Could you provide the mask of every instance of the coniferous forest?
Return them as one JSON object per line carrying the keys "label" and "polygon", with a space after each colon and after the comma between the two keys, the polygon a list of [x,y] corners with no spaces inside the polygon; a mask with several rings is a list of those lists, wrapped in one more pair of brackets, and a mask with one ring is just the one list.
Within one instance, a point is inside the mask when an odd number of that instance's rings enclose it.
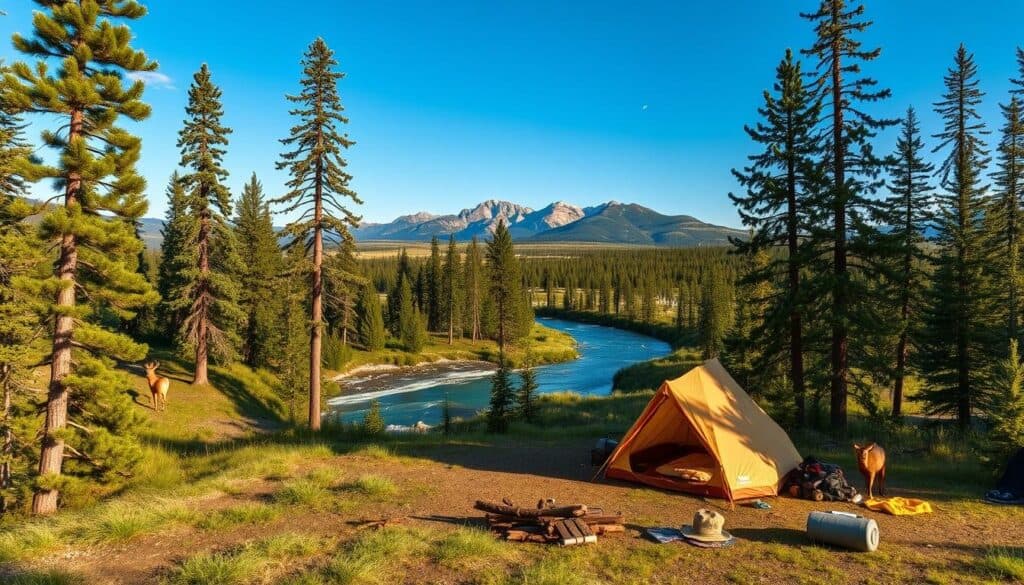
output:
{"label": "coniferous forest", "polygon": [[[455,435],[547,440],[619,434],[629,427],[661,380],[680,375],[703,360],[717,358],[766,411],[795,436],[847,443],[867,427],[878,433],[951,433],[971,457],[993,465],[1024,445],[1024,364],[1018,351],[1024,330],[1024,48],[1004,57],[1018,66],[1009,94],[993,95],[969,45],[951,46],[939,94],[901,105],[898,119],[883,115],[898,98],[873,71],[884,50],[867,42],[873,18],[862,2],[823,0],[799,17],[815,39],[807,48],[782,48],[745,127],[745,164],[730,171],[737,189],[717,196],[730,202],[747,234],[724,246],[668,247],[532,242],[501,220],[482,235],[461,240],[453,233],[372,250],[353,235],[363,222],[361,207],[379,195],[357,189],[349,159],[359,137],[350,137],[343,58],[318,36],[297,56],[293,83],[279,92],[291,129],[267,148],[278,154],[273,170],[228,168],[234,135],[216,68],[196,62],[164,184],[148,185],[139,168],[146,142],[134,129],[153,114],[140,75],[159,70],[135,29],[148,10],[137,0],[36,0],[34,18],[12,40],[17,56],[0,67],[0,518],[50,514],[131,492],[154,467],[188,467],[187,458],[210,457],[210,442],[192,427],[175,435],[146,435],[146,427],[177,408],[180,388],[209,389],[281,415],[251,435],[231,435],[214,449],[243,450],[254,435],[255,450],[309,449],[314,458],[342,443],[391,442],[387,410],[375,396],[361,424],[337,424],[325,410],[328,399],[346,395],[342,373],[470,359],[491,362],[489,405],[468,420],[452,415],[453,398],[445,394],[435,447],[448,448]],[[577,357],[571,336],[550,330],[538,316],[624,328],[669,342],[673,354],[638,366],[653,378],[623,383],[637,370],[620,369],[612,396],[540,395],[537,366]],[[276,506],[301,505],[321,513],[348,513],[349,508],[312,503],[341,493],[380,504],[399,489],[374,476],[315,470],[302,475],[283,464],[251,474],[269,483],[287,477],[292,493],[267,496]],[[142,227],[152,198],[166,199],[159,249],[147,249]],[[169,402],[157,409],[159,369],[174,363]],[[393,463],[396,453],[379,446],[358,455],[373,464]],[[925,111],[943,122],[934,134],[921,130]],[[287,177],[282,189],[263,183],[272,170]],[[229,424],[260,426],[264,418],[239,416]],[[989,102],[998,103],[998,120],[983,116]],[[0,534],[0,581],[8,548]],[[152,412],[138,391],[153,387]],[[437,456],[451,471],[464,461]]]}

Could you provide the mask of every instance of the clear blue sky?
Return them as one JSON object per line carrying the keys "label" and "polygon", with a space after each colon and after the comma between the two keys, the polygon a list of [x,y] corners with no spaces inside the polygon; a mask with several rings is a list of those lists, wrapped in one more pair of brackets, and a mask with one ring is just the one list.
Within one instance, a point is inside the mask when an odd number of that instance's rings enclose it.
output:
{"label": "clear blue sky", "polygon": [[[179,158],[175,144],[192,73],[205,61],[223,90],[227,124],[234,129],[226,162],[235,194],[254,170],[272,196],[280,192],[285,177],[273,168],[290,123],[284,93],[296,91],[301,53],[318,34],[335,50],[347,77],[340,86],[356,145],[348,152],[354,187],[366,201],[360,210],[366,220],[379,221],[415,211],[453,212],[487,198],[503,198],[536,207],[561,199],[587,206],[610,199],[641,203],[666,213],[685,213],[728,226],[740,224],[725,194],[736,187],[729,170],[742,164],[752,147],[741,128],[756,119],[755,110],[786,47],[802,48],[811,42],[811,27],[797,13],[815,8],[815,0],[783,2],[744,0],[728,3],[681,1],[589,2],[373,1],[307,0],[289,3],[254,0],[244,3],[210,0],[149,0],[150,15],[135,24],[136,44],[159,62],[166,83],[153,83],[145,97],[153,106],[153,118],[133,128],[145,138],[141,170],[150,182],[151,216],[162,216],[165,209],[164,187]],[[1024,3],[1008,0],[964,4],[958,1],[902,2],[871,0],[866,7],[875,23],[864,42],[883,46],[883,55],[867,71],[894,92],[894,98],[871,112],[897,116],[913,103],[930,135],[939,125],[930,107],[942,91],[942,77],[960,41],[976,54],[987,99],[983,111],[993,131],[1000,125],[997,108],[1015,71],[1014,47],[1023,43]],[[0,36],[30,31],[30,1],[0,0]],[[896,137],[893,130],[877,142],[887,152]],[[0,55],[6,61],[18,58],[5,40]]]}

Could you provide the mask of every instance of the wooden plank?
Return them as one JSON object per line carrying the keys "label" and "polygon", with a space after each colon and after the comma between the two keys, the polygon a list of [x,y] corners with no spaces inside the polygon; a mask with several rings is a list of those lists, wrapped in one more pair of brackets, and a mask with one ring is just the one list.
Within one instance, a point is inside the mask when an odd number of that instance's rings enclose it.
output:
{"label": "wooden plank", "polygon": [[474,508],[482,511],[521,518],[536,518],[542,516],[567,518],[566,517],[582,516],[587,514],[587,507],[584,505],[574,505],[554,508],[535,509],[537,508],[525,508],[503,504],[499,504],[482,500],[475,503]]}
{"label": "wooden plank", "polygon": [[583,537],[583,535],[574,519],[569,519],[564,522],[564,524],[574,539],[578,541]]}

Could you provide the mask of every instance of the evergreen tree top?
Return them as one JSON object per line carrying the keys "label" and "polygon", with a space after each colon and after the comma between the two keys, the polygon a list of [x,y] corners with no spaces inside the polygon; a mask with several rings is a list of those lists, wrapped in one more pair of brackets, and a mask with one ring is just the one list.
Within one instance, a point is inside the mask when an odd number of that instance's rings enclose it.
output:
{"label": "evergreen tree top", "polygon": [[[106,211],[131,221],[144,215],[148,205],[144,197],[145,181],[135,170],[141,150],[141,140],[115,125],[119,115],[138,122],[150,116],[150,108],[141,100],[145,86],[140,80],[124,84],[125,72],[154,71],[158,64],[130,46],[132,36],[129,28],[116,20],[141,18],[146,12],[140,3],[124,0],[85,0],[78,2],[51,0],[35,0],[42,9],[34,13],[32,37],[13,34],[13,44],[18,51],[37,59],[33,65],[23,62],[15,62],[5,75],[5,111],[81,116],[81,124],[65,124],[57,130],[43,130],[42,138],[45,144],[61,152],[61,161],[54,166],[27,158],[20,158],[17,171],[31,182],[52,178],[58,190],[63,190],[67,179],[72,176],[81,177],[73,204],[91,213]],[[48,64],[49,59],[59,60],[60,65],[53,71]],[[73,144],[69,139],[73,131],[78,134]]]}
{"label": "evergreen tree top", "polygon": [[[352,177],[346,170],[347,164],[341,153],[355,143],[346,134],[341,132],[340,126],[348,123],[336,84],[346,75],[334,69],[338,64],[333,52],[320,37],[309,46],[301,62],[303,69],[300,94],[287,96],[287,100],[300,105],[289,112],[300,121],[291,128],[289,137],[281,140],[282,144],[292,148],[282,154],[276,168],[289,170],[292,178],[287,182],[288,192],[272,202],[286,204],[280,212],[285,214],[300,208],[304,212],[300,219],[288,225],[288,233],[298,241],[305,241],[315,229],[324,230],[326,236],[340,242],[351,238],[348,228],[357,226],[361,218],[346,207],[344,198],[358,204],[362,203],[355,191],[348,187]],[[322,206],[322,219],[317,223],[313,211],[318,204]]]}
{"label": "evergreen tree top", "polygon": [[951,177],[956,182],[967,178],[959,175],[969,166],[982,167],[988,163],[986,145],[981,137],[989,133],[977,110],[984,94],[980,89],[977,77],[977,66],[972,55],[962,43],[958,49],[952,66],[944,77],[945,92],[941,100],[934,104],[936,112],[942,116],[944,121],[943,131],[934,135],[941,142],[934,147],[933,152],[938,152],[952,145],[952,150],[939,169],[944,188],[952,187]]}
{"label": "evergreen tree top", "polygon": [[194,77],[188,92],[188,103],[185,110],[187,117],[179,134],[178,146],[181,150],[180,165],[192,171],[183,177],[184,186],[192,189],[197,211],[213,205],[223,216],[231,214],[230,192],[223,182],[228,176],[227,170],[223,168],[222,161],[228,141],[227,137],[232,131],[221,123],[223,112],[221,100],[222,92],[212,81],[208,66],[204,63]]}

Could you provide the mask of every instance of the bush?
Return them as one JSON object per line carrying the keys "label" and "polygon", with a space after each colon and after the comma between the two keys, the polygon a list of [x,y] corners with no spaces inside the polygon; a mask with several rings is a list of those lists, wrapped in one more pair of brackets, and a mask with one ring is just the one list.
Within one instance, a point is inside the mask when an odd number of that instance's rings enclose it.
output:
{"label": "bush", "polygon": [[328,369],[337,371],[342,370],[347,363],[352,360],[353,354],[351,346],[347,344],[343,344],[341,339],[333,335],[329,335],[325,337],[322,357],[323,366]]}
{"label": "bush", "polygon": [[366,434],[375,435],[383,434],[386,427],[381,411],[380,402],[377,400],[372,400],[363,421],[363,429]]}

